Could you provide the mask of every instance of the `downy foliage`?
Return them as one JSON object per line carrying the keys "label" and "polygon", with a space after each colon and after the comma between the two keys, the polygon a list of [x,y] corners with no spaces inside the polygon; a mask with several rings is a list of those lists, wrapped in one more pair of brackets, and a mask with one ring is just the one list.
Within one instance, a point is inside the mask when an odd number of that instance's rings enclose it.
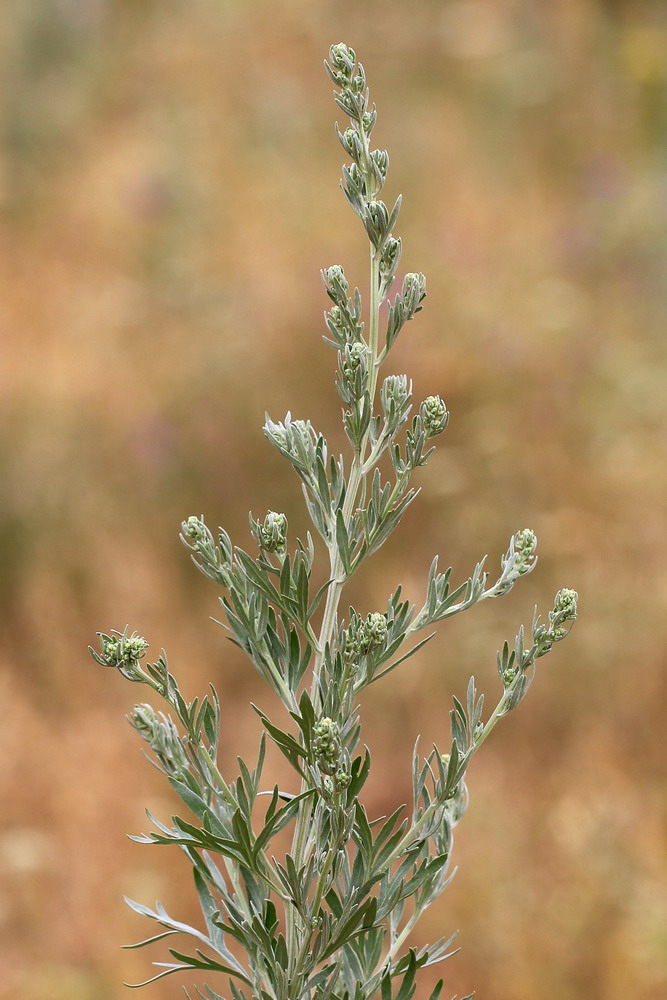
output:
{"label": "downy foliage", "polygon": [[[370,293],[365,312],[358,288],[351,290],[342,267],[335,265],[321,272],[329,301],[325,339],[337,353],[337,383],[350,457],[329,454],[325,438],[305,419],[267,420],[263,431],[298,474],[309,514],[329,556],[324,586],[311,587],[316,549],[311,536],[290,543],[286,514],[269,511],[262,521],[249,520],[256,551],[240,549],[222,528],[214,534],[199,516],[183,521],[182,538],[198,568],[222,589],[221,602],[231,636],[284,704],[286,715],[276,722],[256,707],[264,729],[254,767],[239,759],[239,777],[224,775],[219,768],[220,704],[215,690],[188,703],[163,655],[148,664],[146,641],[133,632],[100,633],[101,649],[94,659],[153,691],[168,711],[139,703],[129,718],[186,808],[167,825],[150,815],[154,828],[140,843],[178,846],[191,864],[202,911],[202,929],[179,922],[158,903],[154,909],[129,900],[129,906],[158,924],[157,933],[134,947],[173,938],[190,944],[174,944],[152,981],[183,970],[207,981],[197,995],[221,1000],[220,989],[235,1000],[410,1000],[415,991],[417,971],[451,956],[453,937],[414,949],[405,944],[423,912],[447,885],[453,830],[467,807],[466,774],[471,760],[499,720],[524,699],[539,659],[565,636],[576,615],[577,593],[561,589],[545,623],[538,616],[497,654],[502,693],[489,715],[473,678],[451,712],[451,737],[444,753],[435,746],[424,760],[414,748],[412,801],[386,817],[368,817],[361,795],[372,763],[367,749],[359,752],[360,725],[356,705],[361,690],[391,672],[433,636],[430,627],[485,600],[505,594],[535,566],[536,537],[528,528],[512,536],[495,580],[480,561],[465,582],[453,583],[451,568],[440,572],[437,556],[430,567],[422,607],[403,600],[400,585],[390,596],[385,610],[340,612],[344,586],[365,560],[386,541],[417,494],[411,483],[412,471],[426,463],[450,416],[441,397],[432,394],[413,410],[412,384],[406,375],[389,375],[378,385],[381,368],[404,325],[422,308],[426,287],[424,274],[406,273],[399,291],[389,298],[401,257],[401,239],[394,234],[401,198],[390,207],[381,198],[388,170],[388,154],[371,146],[377,111],[369,103],[364,71],[353,50],[341,43],[332,47],[327,70],[336,87],[335,102],[351,123],[337,135],[351,162],[343,168],[342,189],[370,242]],[[267,737],[279,748],[296,775],[292,790],[266,789],[261,779]],[[290,851],[276,857],[273,840],[287,826],[293,831]],[[386,452],[392,471],[386,482],[378,465]],[[380,306],[387,302],[385,329],[380,329]],[[440,996],[442,980],[430,996]]]}

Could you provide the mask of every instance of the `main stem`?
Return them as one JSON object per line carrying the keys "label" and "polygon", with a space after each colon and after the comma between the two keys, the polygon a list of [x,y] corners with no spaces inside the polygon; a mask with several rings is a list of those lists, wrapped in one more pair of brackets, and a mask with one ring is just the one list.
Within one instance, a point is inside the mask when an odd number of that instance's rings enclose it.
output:
{"label": "main stem", "polygon": [[[316,713],[320,710],[322,702],[320,690],[320,676],[326,649],[332,638],[341,597],[346,580],[337,542],[335,529],[336,519],[332,513],[332,539],[329,545],[331,585],[328,590],[320,631],[318,646],[313,672],[311,699]],[[370,363],[368,390],[371,402],[371,419],[377,383],[379,362],[378,357],[380,290],[379,251],[371,246],[370,265],[369,337]],[[370,431],[370,422],[360,447],[353,458],[342,511],[345,526],[349,525],[364,475],[363,467]],[[298,869],[304,862],[312,811],[312,802],[304,802],[298,813],[292,848],[292,856]],[[287,907],[286,924],[288,953],[293,955],[295,949],[304,950],[306,939],[299,944],[297,940],[297,916],[294,907]],[[304,935],[309,937],[310,929],[304,928]]]}
{"label": "main stem", "polygon": [[[344,522],[347,528],[355,506],[360,486],[364,476],[364,463],[373,415],[373,407],[378,375],[378,341],[379,337],[380,281],[379,264],[380,252],[371,246],[370,275],[369,345],[371,355],[369,377],[369,394],[371,402],[371,421],[359,449],[354,455],[342,510]],[[319,649],[314,666],[311,699],[316,711],[321,702],[319,679],[326,648],[332,637],[341,596],[346,580],[337,542],[335,528],[335,518],[332,514],[332,524],[334,528],[329,549],[330,557],[330,577],[332,581],[328,591],[319,637]]]}

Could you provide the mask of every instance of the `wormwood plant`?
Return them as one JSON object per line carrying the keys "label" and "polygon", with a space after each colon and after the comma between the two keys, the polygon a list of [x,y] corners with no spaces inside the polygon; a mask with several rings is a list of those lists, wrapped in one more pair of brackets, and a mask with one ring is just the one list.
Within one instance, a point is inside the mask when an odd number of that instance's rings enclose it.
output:
{"label": "wormwood plant", "polygon": [[[239,758],[239,776],[232,780],[219,769],[220,703],[215,690],[190,702],[183,697],[164,653],[153,663],[144,661],[149,643],[134,632],[100,633],[101,651],[91,652],[97,662],[152,690],[167,705],[167,714],[138,703],[129,720],[154,753],[155,762],[189,811],[166,824],[149,815],[154,831],[134,839],[146,844],[177,845],[191,863],[203,916],[203,930],[178,921],[158,903],[154,910],[128,899],[130,907],[159,924],[160,931],[134,948],[177,936],[193,939],[190,951],[174,946],[149,983],[180,971],[203,973],[216,984],[197,988],[198,997],[221,1000],[220,987],[241,1000],[411,1000],[418,970],[451,956],[453,937],[417,948],[405,946],[421,915],[447,886],[453,830],[467,807],[466,774],[471,760],[501,718],[520,704],[533,678],[537,661],[565,636],[576,615],[577,595],[572,589],[559,590],[545,623],[535,614],[528,633],[521,627],[512,646],[506,641],[496,660],[503,693],[489,715],[471,677],[464,700],[454,697],[447,753],[436,747],[423,759],[415,746],[412,765],[413,800],[387,817],[369,818],[361,796],[372,763],[367,748],[359,753],[358,694],[415,654],[434,634],[430,627],[481,602],[505,594],[536,565],[536,536],[527,528],[513,535],[494,581],[480,560],[465,583],[453,585],[451,569],[439,572],[437,556],[430,566],[421,608],[403,599],[399,585],[382,611],[340,610],[345,585],[366,559],[386,541],[417,494],[410,478],[433,452],[432,440],[445,430],[450,416],[440,395],[428,396],[411,419],[412,384],[406,375],[387,375],[378,390],[378,375],[404,325],[420,311],[426,288],[424,274],[408,273],[393,300],[388,297],[401,257],[401,239],[393,235],[401,199],[390,208],[380,198],[389,167],[387,151],[371,148],[377,110],[370,106],[364,71],[353,50],[343,43],[331,47],[327,70],[336,87],[335,102],[351,123],[338,137],[351,162],[343,168],[342,190],[365,230],[370,244],[370,289],[366,315],[358,288],[351,291],[343,269],[336,265],[321,272],[331,305],[325,316],[327,342],[338,354],[336,386],[343,404],[343,424],[352,451],[347,459],[329,454],[325,438],[303,419],[266,420],[264,433],[299,476],[308,512],[329,556],[325,583],[315,591],[311,583],[316,552],[311,534],[289,546],[286,514],[269,511],[262,522],[249,518],[257,553],[243,551],[222,528],[215,535],[198,516],[183,521],[181,537],[199,569],[223,589],[221,601],[232,641],[241,648],[284,705],[287,716],[279,724],[255,707],[264,728],[254,768]],[[292,789],[266,789],[261,779],[267,738],[276,745],[295,771]],[[284,828],[292,828],[291,849],[280,852],[273,841]],[[391,473],[386,483],[378,463],[388,455]],[[442,979],[429,998],[440,996]]]}

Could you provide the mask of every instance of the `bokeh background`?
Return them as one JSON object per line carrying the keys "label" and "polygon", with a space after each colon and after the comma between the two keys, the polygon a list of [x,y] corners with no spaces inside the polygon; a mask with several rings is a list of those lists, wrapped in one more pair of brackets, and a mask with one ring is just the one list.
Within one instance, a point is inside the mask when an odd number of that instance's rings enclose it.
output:
{"label": "bokeh background", "polygon": [[[126,840],[146,827],[144,807],[168,819],[174,804],[123,718],[141,692],[89,661],[85,648],[97,630],[129,625],[166,650],[188,696],[215,680],[224,706],[223,770],[233,775],[236,753],[253,753],[259,731],[249,699],[275,710],[255,674],[215,624],[217,594],[192,566],[176,538],[181,518],[199,512],[248,544],[247,511],[286,510],[295,533],[307,530],[295,478],[260,433],[264,414],[307,416],[342,448],[332,353],[323,343],[321,267],[340,262],[364,288],[367,243],[337,186],[342,155],[332,127],[337,113],[321,63],[330,43],[344,39],[361,54],[380,113],[375,139],[392,154],[387,197],[404,192],[402,270],[425,270],[429,291],[425,310],[406,329],[387,370],[411,373],[417,397],[440,391],[453,414],[445,439],[419,480],[424,496],[361,576],[353,595],[364,612],[381,607],[399,579],[417,600],[434,551],[462,580],[486,551],[494,566],[514,530],[531,525],[541,539],[539,570],[508,596],[452,621],[429,646],[365,699],[365,736],[376,761],[368,808],[387,813],[408,794],[410,752],[416,735],[446,745],[450,699],[475,671],[480,687],[496,695],[495,650],[564,584],[579,590],[581,617],[571,637],[543,661],[527,702],[501,725],[470,771],[471,807],[456,837],[457,877],[415,937],[419,942],[459,928],[462,952],[443,967],[447,997],[476,990],[486,1000],[656,1000],[667,995],[667,714],[667,349],[667,9],[663,3],[586,0],[369,0],[257,0],[4,0],[0,14],[2,137],[0,263],[0,689],[0,999],[114,1000],[128,995],[120,981],[146,978],[153,955],[118,950],[152,930],[122,904],[122,892],[196,920],[189,873],[182,859]],[[156,1000],[183,995],[173,977],[146,990]]]}

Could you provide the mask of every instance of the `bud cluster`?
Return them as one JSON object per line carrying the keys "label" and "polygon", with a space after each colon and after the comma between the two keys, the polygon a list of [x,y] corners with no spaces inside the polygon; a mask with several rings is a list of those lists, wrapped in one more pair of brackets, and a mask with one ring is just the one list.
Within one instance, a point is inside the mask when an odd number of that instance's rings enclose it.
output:
{"label": "bud cluster", "polygon": [[252,522],[254,531],[261,547],[267,552],[281,555],[285,552],[288,524],[286,514],[268,511],[262,525],[257,522]]}
{"label": "bud cluster", "polygon": [[525,528],[517,532],[514,537],[515,561],[515,568],[520,576],[525,575],[533,569],[536,563],[537,558],[535,554],[537,546],[537,538],[535,534],[531,529]]}
{"label": "bud cluster", "polygon": [[336,381],[337,388],[342,401],[348,406],[352,407],[364,396],[368,388],[369,364],[369,349],[363,342],[357,342],[351,345],[346,345],[345,350],[338,355],[340,374]]}
{"label": "bud cluster", "polygon": [[[358,92],[362,90],[365,83],[365,79],[362,67],[357,70],[356,55],[355,51],[344,43],[339,43],[331,46],[329,54],[332,65],[327,64],[327,69],[333,81],[342,88],[352,88]],[[358,86],[357,77],[361,82]]]}
{"label": "bud cluster", "polygon": [[330,718],[326,717],[319,720],[313,728],[312,751],[320,771],[324,775],[333,779],[331,790],[342,791],[348,786],[351,780],[348,757],[340,739],[339,725]]}
{"label": "bud cluster", "polygon": [[510,540],[509,546],[501,561],[502,572],[500,577],[493,587],[493,591],[490,596],[499,597],[509,592],[518,578],[527,574],[533,570],[537,562],[536,550],[537,546],[537,537],[531,529],[525,528],[515,533]]}
{"label": "bud cluster", "polygon": [[542,656],[552,648],[553,644],[565,638],[569,631],[568,623],[572,623],[577,618],[577,609],[578,595],[575,590],[568,588],[563,588],[556,593],[553,609],[548,614],[549,626],[534,622],[533,633],[533,638],[538,647],[537,656]]}
{"label": "bud cluster", "polygon": [[[349,202],[362,221],[377,253],[382,253],[400,209],[400,197],[391,212],[384,202],[377,198],[385,183],[390,159],[386,150],[370,149],[370,135],[376,119],[375,109],[368,110],[368,95],[363,67],[357,63],[354,50],[341,43],[330,48],[330,62],[327,67],[331,79],[341,90],[335,93],[336,104],[349,116],[352,124],[342,132],[337,129],[339,140],[352,161],[351,165],[343,167],[343,190]],[[394,274],[388,260],[386,274],[381,280],[386,292]]]}
{"label": "bud cluster", "polygon": [[219,529],[217,541],[204,522],[203,517],[191,516],[182,522],[181,531],[181,539],[191,551],[196,565],[211,579],[220,585],[225,586],[229,585],[229,565],[232,558],[233,549],[230,537],[223,529]]}
{"label": "bud cluster", "polygon": [[348,298],[349,286],[343,270],[338,264],[321,271],[323,281],[328,295],[334,304],[325,317],[327,328],[333,339],[325,338],[328,343],[340,350],[358,341],[363,342],[364,325],[362,319],[362,306],[360,292],[356,288],[353,296]]}
{"label": "bud cluster", "polygon": [[401,239],[389,235],[382,250],[379,267],[380,275],[380,297],[385,298],[392,283],[400,260],[402,248]]}
{"label": "bud cluster", "polygon": [[267,416],[266,422],[263,429],[268,438],[289,460],[298,472],[309,475],[315,464],[317,444],[322,440],[317,434],[309,421],[293,420],[289,411],[284,421],[275,423]]}
{"label": "bud cluster", "polygon": [[382,648],[386,645],[388,626],[386,616],[379,612],[373,612],[364,620],[353,611],[350,624],[343,634],[343,650],[344,658],[349,662],[353,662],[375,650]]}
{"label": "bud cluster", "polygon": [[389,302],[388,311],[387,336],[387,349],[391,348],[404,324],[411,319],[422,308],[421,303],[426,295],[426,279],[423,273],[409,272],[404,278],[401,293],[396,296],[393,303]]}
{"label": "bud cluster", "polygon": [[406,476],[416,468],[425,465],[435,446],[427,447],[427,441],[433,436],[442,432],[448,424],[449,415],[444,403],[439,397],[429,397],[420,405],[420,412],[414,417],[411,427],[406,434],[405,452],[403,458],[397,443],[393,448],[390,453],[393,466],[398,476]]}
{"label": "bud cluster", "polygon": [[422,403],[420,407],[420,413],[421,419],[427,438],[436,436],[443,432],[447,426],[449,419],[449,414],[445,404],[441,397],[437,395],[433,395],[426,398]]}
{"label": "bud cluster", "polygon": [[188,758],[173,721],[162,713],[157,713],[149,704],[138,704],[128,718],[132,725],[158,756],[169,772],[176,774],[188,769]]}
{"label": "bud cluster", "polygon": [[405,318],[406,321],[412,318],[416,312],[420,310],[420,305],[426,294],[426,277],[420,272],[418,273],[410,272],[405,275],[401,292]]}
{"label": "bud cluster", "polygon": [[408,379],[406,375],[393,375],[385,378],[381,390],[381,403],[384,414],[387,432],[393,435],[406,420],[409,412],[412,398],[412,381]]}
{"label": "bud cluster", "polygon": [[101,649],[99,654],[89,646],[92,657],[101,665],[118,669],[121,674],[130,680],[140,682],[144,680],[144,675],[139,665],[139,661],[145,656],[149,643],[135,632],[128,636],[126,628],[123,633],[114,631],[111,635],[99,632]]}

